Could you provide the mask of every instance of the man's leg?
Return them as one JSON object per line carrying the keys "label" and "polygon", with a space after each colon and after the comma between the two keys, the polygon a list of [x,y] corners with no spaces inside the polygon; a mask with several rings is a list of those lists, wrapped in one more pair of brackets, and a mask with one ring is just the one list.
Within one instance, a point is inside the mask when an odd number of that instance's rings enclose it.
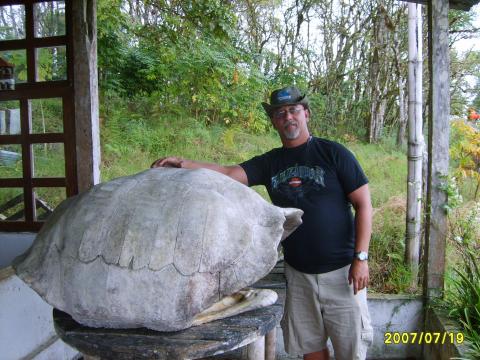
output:
{"label": "man's leg", "polygon": [[306,360],[329,360],[329,353],[328,348],[325,348],[324,350],[308,354],[303,355],[303,359]]}
{"label": "man's leg", "polygon": [[[317,353],[323,354],[326,350],[327,342],[327,336],[324,325],[322,312],[318,300],[318,288],[316,279],[316,275],[301,273],[292,268],[287,264],[285,264],[285,273],[287,281],[287,289],[284,316],[281,323],[283,332],[284,343],[286,352],[292,355],[303,354],[308,354],[306,359],[313,360],[318,358],[313,356]],[[328,354],[327,357],[320,357],[317,359],[328,359]]]}
{"label": "man's leg", "polygon": [[366,356],[367,347],[372,343],[373,331],[370,322],[368,311],[366,295],[366,289],[363,289],[354,296],[352,286],[348,284],[348,266],[325,274],[320,274],[319,281],[321,301],[325,304],[323,317],[326,328],[331,340],[335,354],[336,360],[364,360]]}

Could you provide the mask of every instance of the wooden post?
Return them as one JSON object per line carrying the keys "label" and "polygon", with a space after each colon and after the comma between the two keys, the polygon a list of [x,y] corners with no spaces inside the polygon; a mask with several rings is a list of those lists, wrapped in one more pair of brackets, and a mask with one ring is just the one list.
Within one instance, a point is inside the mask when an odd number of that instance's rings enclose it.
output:
{"label": "wooden post", "polygon": [[91,356],[83,354],[83,360],[101,360],[100,358],[95,356]]}
{"label": "wooden post", "polygon": [[247,345],[247,360],[264,360],[265,358],[265,336],[261,336],[251,343]]}
{"label": "wooden post", "polygon": [[74,107],[76,123],[75,128],[75,139],[77,155],[76,162],[78,188],[80,192],[88,189],[100,181],[100,153],[98,87],[97,72],[97,42],[96,19],[96,0],[79,0],[72,2],[72,28],[75,35],[73,39],[74,77]]}
{"label": "wooden post", "polygon": [[276,358],[276,327],[274,327],[270,332],[266,334],[265,339],[265,360],[275,360]]}
{"label": "wooden post", "polygon": [[417,4],[408,3],[408,53],[409,57],[408,74],[408,169],[407,196],[406,232],[405,247],[405,262],[410,268],[412,277],[410,287],[416,290],[418,279],[419,259],[422,216],[421,218],[422,198],[422,190],[423,174],[422,167],[424,140],[423,135],[422,106],[423,102],[422,91],[423,68],[422,63],[422,6]]}
{"label": "wooden post", "polygon": [[449,127],[450,99],[449,95],[450,85],[448,36],[448,16],[449,4],[448,0],[437,0],[428,2],[429,44],[430,91],[428,149],[427,210],[424,267],[424,289],[423,293],[426,300],[443,295],[445,260],[445,252],[447,229],[447,219],[445,211],[442,207],[446,201],[446,194],[438,188],[446,181],[448,175],[449,155]]}

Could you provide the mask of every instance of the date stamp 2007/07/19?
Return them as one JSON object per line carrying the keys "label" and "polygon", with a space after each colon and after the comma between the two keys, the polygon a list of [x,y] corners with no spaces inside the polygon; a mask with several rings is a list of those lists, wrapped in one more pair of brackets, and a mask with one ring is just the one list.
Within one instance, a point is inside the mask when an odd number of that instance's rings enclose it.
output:
{"label": "date stamp 2007/07/19", "polygon": [[388,345],[407,344],[455,344],[460,344],[464,342],[464,334],[460,332],[420,332],[384,332],[384,343]]}

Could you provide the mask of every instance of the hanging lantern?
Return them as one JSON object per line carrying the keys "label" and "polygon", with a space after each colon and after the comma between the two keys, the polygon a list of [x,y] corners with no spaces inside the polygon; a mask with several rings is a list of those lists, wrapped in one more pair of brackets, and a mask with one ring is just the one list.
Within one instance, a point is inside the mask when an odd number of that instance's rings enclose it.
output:
{"label": "hanging lantern", "polygon": [[0,90],[14,90],[15,86],[14,73],[14,65],[8,62],[1,58],[0,59]]}

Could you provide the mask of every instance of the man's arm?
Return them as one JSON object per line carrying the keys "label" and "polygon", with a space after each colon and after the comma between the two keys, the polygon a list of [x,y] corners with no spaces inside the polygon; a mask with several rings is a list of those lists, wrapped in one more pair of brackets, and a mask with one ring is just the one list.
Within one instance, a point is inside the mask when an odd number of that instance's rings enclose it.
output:
{"label": "man's arm", "polygon": [[152,163],[151,168],[162,167],[172,167],[189,169],[193,169],[204,168],[216,171],[228,176],[235,180],[239,181],[243,184],[248,186],[248,179],[246,174],[243,168],[239,165],[225,166],[217,164],[211,163],[202,162],[180,158],[181,157],[167,157],[158,159]]}
{"label": "man's arm", "polygon": [[[368,252],[372,228],[372,208],[368,184],[365,184],[348,195],[348,197],[355,210],[355,232],[356,236],[355,241],[355,252],[363,251]],[[366,287],[369,281],[369,274],[368,263],[366,260],[362,261],[357,259],[354,259],[351,266],[349,276],[349,283],[353,282],[354,294]]]}

